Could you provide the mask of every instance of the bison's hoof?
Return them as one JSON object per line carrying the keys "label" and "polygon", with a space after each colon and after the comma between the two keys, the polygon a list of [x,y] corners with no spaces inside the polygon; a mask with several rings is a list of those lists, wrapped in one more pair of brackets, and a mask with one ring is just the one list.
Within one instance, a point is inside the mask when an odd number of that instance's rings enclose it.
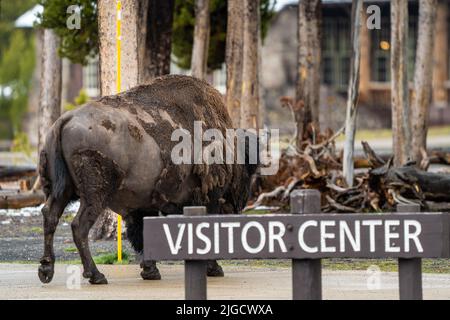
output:
{"label": "bison's hoof", "polygon": [[144,268],[140,275],[145,280],[161,280],[161,275],[158,269],[156,267],[154,268],[148,268],[150,269]]}
{"label": "bison's hoof", "polygon": [[53,265],[49,264],[44,264],[39,266],[38,273],[39,278],[42,283],[49,283],[52,281],[54,274],[54,269]]}
{"label": "bison's hoof", "polygon": [[105,276],[101,273],[96,273],[89,279],[89,283],[95,285],[109,284]]}
{"label": "bison's hoof", "polygon": [[224,277],[224,272],[222,268],[218,263],[214,261],[215,262],[208,262],[207,269],[207,276],[212,277]]}

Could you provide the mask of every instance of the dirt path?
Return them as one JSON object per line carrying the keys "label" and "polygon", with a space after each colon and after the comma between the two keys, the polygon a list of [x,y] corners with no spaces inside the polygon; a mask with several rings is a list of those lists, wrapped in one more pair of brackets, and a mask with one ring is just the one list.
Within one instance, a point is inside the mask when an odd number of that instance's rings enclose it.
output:
{"label": "dirt path", "polygon": [[[142,281],[139,276],[139,267],[135,265],[119,266],[100,266],[99,268],[108,278],[110,284],[106,286],[90,286],[84,278],[79,289],[68,289],[66,283],[68,278],[67,265],[57,265],[55,277],[52,283],[44,285],[39,282],[37,275],[37,265],[0,264],[0,299],[183,299],[184,295],[183,278],[183,267],[179,265],[161,265],[162,281]],[[225,271],[227,275],[223,278],[208,279],[208,299],[223,299],[227,300],[246,299],[256,300],[261,299],[291,299],[291,273],[289,268],[258,268],[226,266]],[[396,273],[380,273],[380,289],[367,289],[368,274],[363,271],[329,271],[325,270],[323,274],[324,299],[398,299],[397,278]],[[424,274],[424,299],[450,299],[450,275]]]}

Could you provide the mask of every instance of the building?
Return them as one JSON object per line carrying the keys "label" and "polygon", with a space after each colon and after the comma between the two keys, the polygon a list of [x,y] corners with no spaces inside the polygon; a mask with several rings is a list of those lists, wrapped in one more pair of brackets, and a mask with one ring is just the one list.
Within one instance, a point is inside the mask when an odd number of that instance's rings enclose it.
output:
{"label": "building", "polygon": [[[323,0],[322,73],[321,106],[321,122],[335,128],[342,126],[345,116],[345,107],[346,95],[349,79],[351,52],[351,0]],[[366,9],[373,4],[380,8],[381,28],[369,30],[364,22],[361,33],[361,66],[359,127],[373,128],[378,127],[389,127],[391,122],[390,105],[390,1],[365,1],[365,22],[369,16]],[[297,0],[285,6],[277,13],[271,24],[267,37],[264,41],[262,56],[264,67],[261,72],[268,117],[267,121],[274,126],[280,126],[280,122],[289,121],[289,114],[280,115],[279,96],[294,96],[297,64]],[[433,59],[434,70],[432,106],[430,112],[430,123],[436,125],[450,123],[449,92],[450,88],[449,73],[449,0],[439,0],[436,23],[436,42]],[[408,71],[411,81],[414,75],[415,53],[418,31],[418,1],[409,1]]]}

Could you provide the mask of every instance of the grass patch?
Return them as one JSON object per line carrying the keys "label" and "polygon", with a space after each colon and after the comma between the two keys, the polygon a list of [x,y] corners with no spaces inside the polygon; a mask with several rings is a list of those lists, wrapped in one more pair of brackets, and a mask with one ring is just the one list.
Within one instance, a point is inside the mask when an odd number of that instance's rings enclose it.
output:
{"label": "grass patch", "polygon": [[75,215],[73,214],[64,214],[62,217],[61,221],[64,223],[66,223],[70,224],[74,219]]}
{"label": "grass patch", "polygon": [[118,263],[117,258],[117,253],[110,253],[98,255],[93,257],[95,263],[98,264],[110,264],[108,265],[116,264],[122,264],[126,265],[130,263],[130,256],[127,251],[123,251],[122,254],[122,262]]}
{"label": "grass patch", "polygon": [[43,228],[41,227],[33,226],[35,227],[30,227],[26,229],[26,233],[37,234],[43,234]]}
{"label": "grass patch", "polygon": [[[379,129],[377,130],[357,130],[355,140],[368,140],[387,139],[392,137],[392,129]],[[428,137],[443,136],[450,135],[450,126],[437,126],[429,128]],[[341,135],[336,141],[344,141],[344,135]]]}
{"label": "grass patch", "polygon": [[78,251],[76,247],[66,247],[65,249],[64,247],[64,252],[71,253],[76,253]]}

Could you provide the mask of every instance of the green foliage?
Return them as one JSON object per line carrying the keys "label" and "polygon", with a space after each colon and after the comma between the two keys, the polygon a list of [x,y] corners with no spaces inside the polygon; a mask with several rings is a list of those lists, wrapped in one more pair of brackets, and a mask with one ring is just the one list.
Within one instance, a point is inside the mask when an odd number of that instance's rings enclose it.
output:
{"label": "green foliage", "polygon": [[78,96],[74,99],[74,104],[70,103],[66,103],[64,106],[64,108],[66,111],[70,111],[75,109],[82,105],[83,105],[88,102],[89,98],[85,90],[83,89],[81,89]]}
{"label": "green foliage", "polygon": [[14,23],[17,18],[25,12],[30,9],[36,4],[36,0],[22,0],[18,1],[8,0],[0,0],[0,57],[4,56],[3,55],[3,51],[9,46],[9,40],[15,28]]}
{"label": "green foliage", "polygon": [[12,143],[11,151],[14,152],[21,152],[30,157],[32,152],[32,148],[31,148],[27,134],[23,132],[17,132],[15,136]]}
{"label": "green foliage", "polygon": [[[173,32],[173,40],[172,51],[176,59],[177,65],[184,69],[190,69],[195,21],[195,0],[175,0]],[[227,23],[227,0],[211,0],[210,5],[210,22],[211,27],[210,40],[208,55],[208,70],[220,69],[225,60],[226,35]],[[263,40],[267,32],[270,20],[274,13],[273,9],[274,3],[269,0],[260,0],[261,30]]]}
{"label": "green foliage", "polygon": [[[89,56],[93,56],[98,53],[98,41],[97,8],[96,1],[90,0],[39,0],[45,7],[40,26],[53,29],[61,37],[62,43],[60,50],[60,55],[69,58],[72,62],[85,64]],[[172,51],[176,58],[176,62],[181,68],[190,69],[195,19],[195,0],[176,0],[175,4],[173,28],[173,42]],[[227,23],[227,0],[211,0],[210,7],[211,31],[208,58],[208,66],[209,70],[219,69],[225,60],[226,31]],[[273,9],[274,3],[269,0],[261,0],[261,23],[262,37],[266,35],[270,20],[274,14]],[[69,15],[66,11],[69,5],[79,5],[81,9],[81,30],[69,30],[66,26]]]}
{"label": "green foliage", "polygon": [[[93,257],[95,263],[98,264],[119,264],[117,260],[118,258],[117,251],[116,253],[112,253],[104,254]],[[128,253],[129,252],[123,251],[122,254],[122,263],[120,264],[129,264],[130,262],[130,257]]]}
{"label": "green foliage", "polygon": [[15,131],[17,133],[20,129],[21,118],[27,107],[27,98],[34,67],[34,49],[32,36],[30,30],[19,30],[15,28],[14,23],[17,18],[36,4],[36,0],[6,1],[0,0],[0,88],[9,88],[13,94],[6,96],[4,91],[0,90],[0,138],[5,139],[10,139]]}
{"label": "green foliage", "polygon": [[31,85],[31,81],[34,69],[35,63],[34,43],[33,38],[26,35],[24,31],[20,30],[14,30],[10,38],[9,47],[4,50],[0,63],[0,86],[10,88],[12,93],[9,97],[0,97],[2,107],[10,120],[14,133],[20,131],[20,127],[23,114],[25,113],[27,108],[28,94]]}
{"label": "green foliage", "polygon": [[[38,0],[44,7],[44,13],[40,15],[41,21],[40,26],[54,30],[57,35],[61,37],[61,45],[59,49],[60,56],[65,57],[76,63],[86,64],[89,57],[94,57],[98,52],[98,35],[97,12],[97,1],[89,0]],[[81,24],[80,29],[68,29],[67,22],[72,13],[67,13],[67,8],[72,5],[76,5],[80,7],[80,12]]]}

